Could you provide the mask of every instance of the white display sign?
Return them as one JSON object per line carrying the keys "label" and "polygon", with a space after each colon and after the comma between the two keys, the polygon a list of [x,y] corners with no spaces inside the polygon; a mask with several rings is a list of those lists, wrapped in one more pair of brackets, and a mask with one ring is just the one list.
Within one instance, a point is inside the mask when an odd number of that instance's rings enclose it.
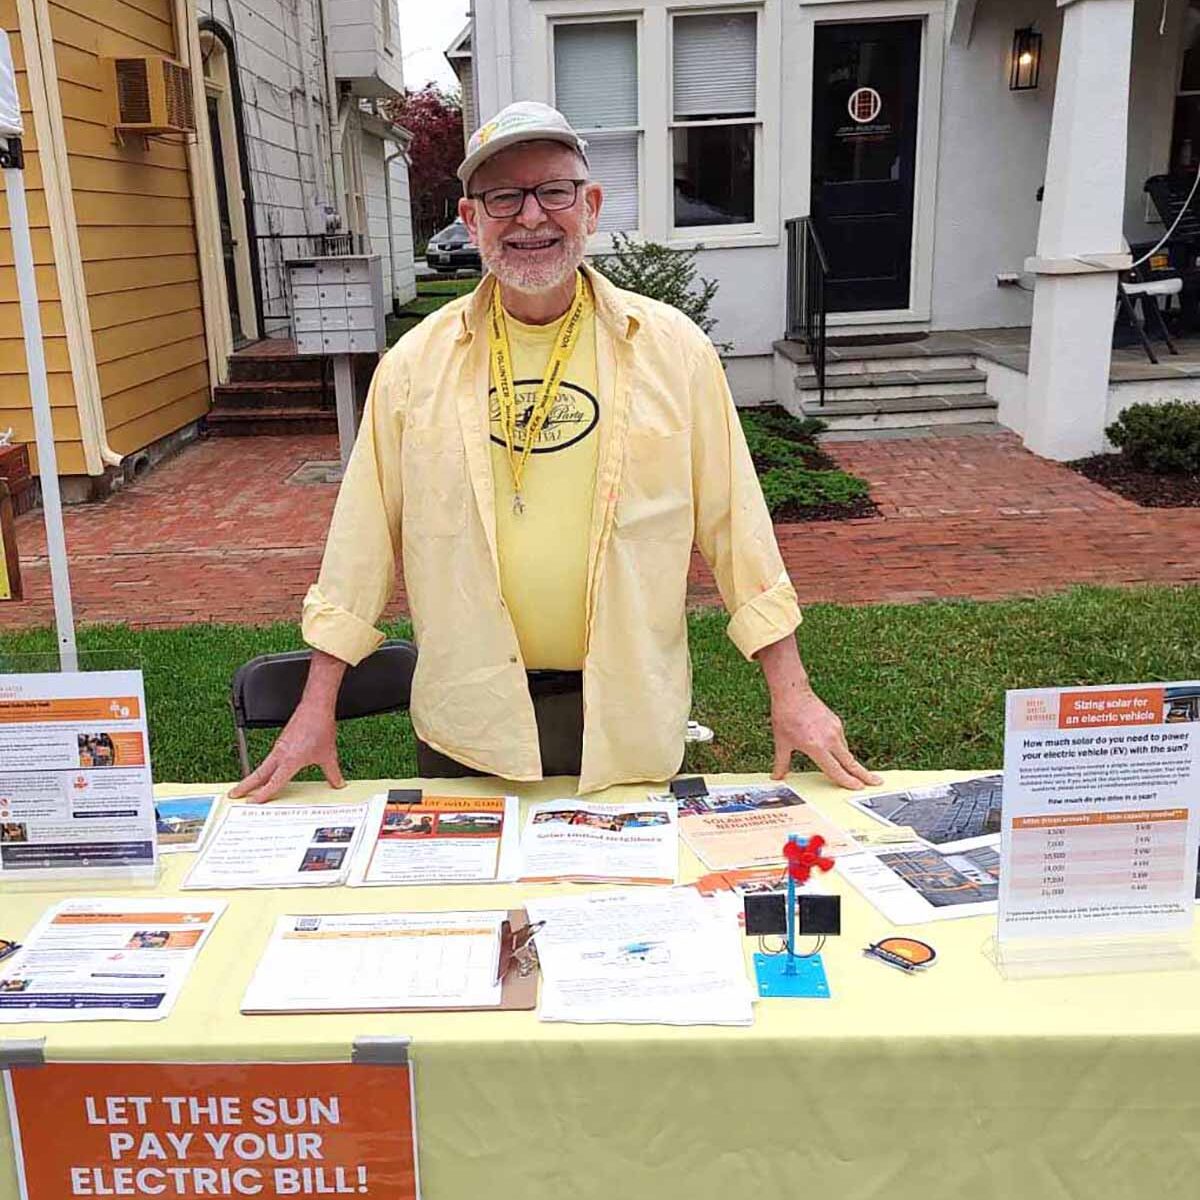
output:
{"label": "white display sign", "polygon": [[136,671],[13,674],[0,677],[0,880],[29,879],[142,877],[152,882],[157,872],[156,824],[142,674]]}
{"label": "white display sign", "polygon": [[1009,691],[1007,701],[998,932],[999,940],[1183,933],[1192,925],[1200,822],[1200,683],[1183,683]]}
{"label": "white display sign", "polygon": [[0,28],[0,137],[22,136],[22,121],[14,67],[8,34]]}

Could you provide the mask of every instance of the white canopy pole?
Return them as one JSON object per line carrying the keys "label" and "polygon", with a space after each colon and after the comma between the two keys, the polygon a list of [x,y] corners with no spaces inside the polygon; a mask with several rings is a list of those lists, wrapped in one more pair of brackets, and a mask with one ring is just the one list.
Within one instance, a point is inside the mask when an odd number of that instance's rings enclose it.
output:
{"label": "white canopy pole", "polygon": [[0,152],[18,288],[37,447],[41,490],[61,668],[64,672],[78,670],[78,664],[60,491],[34,264],[23,179],[22,124],[8,35],[0,28],[0,135],[7,148]]}

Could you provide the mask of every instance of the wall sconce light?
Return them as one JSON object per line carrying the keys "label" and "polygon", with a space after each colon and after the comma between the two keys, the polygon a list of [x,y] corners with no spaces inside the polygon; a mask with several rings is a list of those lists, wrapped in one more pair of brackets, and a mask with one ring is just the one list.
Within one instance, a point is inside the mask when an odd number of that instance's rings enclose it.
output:
{"label": "wall sconce light", "polygon": [[1015,31],[1013,41],[1010,76],[1010,90],[1016,91],[1037,89],[1039,83],[1042,40],[1042,35],[1029,26]]}

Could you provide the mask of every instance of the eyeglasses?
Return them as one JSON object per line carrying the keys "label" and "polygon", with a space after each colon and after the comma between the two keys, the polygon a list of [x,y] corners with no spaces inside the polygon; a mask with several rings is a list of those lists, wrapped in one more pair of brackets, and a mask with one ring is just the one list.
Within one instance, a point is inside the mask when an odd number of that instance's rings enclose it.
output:
{"label": "eyeglasses", "polygon": [[22,947],[17,942],[4,939],[0,939],[0,962],[14,954]]}
{"label": "eyeglasses", "polygon": [[569,179],[546,181],[532,188],[512,187],[503,187],[470,194],[469,198],[482,200],[486,213],[494,219],[511,218],[520,213],[524,206],[526,196],[533,195],[543,210],[549,212],[567,210],[575,204],[579,188],[587,180]]}

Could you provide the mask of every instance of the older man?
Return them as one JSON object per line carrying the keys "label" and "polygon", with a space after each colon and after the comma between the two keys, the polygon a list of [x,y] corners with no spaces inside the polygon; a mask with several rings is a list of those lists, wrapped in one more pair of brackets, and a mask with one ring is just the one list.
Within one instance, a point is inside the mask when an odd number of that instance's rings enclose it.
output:
{"label": "older man", "polygon": [[315,652],[303,699],[266,761],[231,793],[270,800],[301,767],[315,762],[340,787],[333,713],[341,675],[380,644],[374,625],[391,592],[400,553],[419,653],[411,705],[421,775],[485,772],[516,780],[578,771],[580,791],[668,778],[680,767],[691,694],[684,599],[693,542],[710,564],[731,617],[727,633],[741,652],[761,664],[771,695],[776,778],[788,771],[794,749],[807,753],[832,780],[850,789],[879,781],[852,757],[838,719],[810,688],[793,636],[800,616],[717,355],[709,340],[677,310],[617,288],[582,263],[588,238],[597,228],[603,189],[589,179],[585,145],[557,110],[526,101],[509,106],[473,135],[460,174],[466,189],[458,211],[477,240],[488,274],[473,294],[442,308],[405,336],[379,364],[336,508],[318,581],[304,601],[303,635]]}

